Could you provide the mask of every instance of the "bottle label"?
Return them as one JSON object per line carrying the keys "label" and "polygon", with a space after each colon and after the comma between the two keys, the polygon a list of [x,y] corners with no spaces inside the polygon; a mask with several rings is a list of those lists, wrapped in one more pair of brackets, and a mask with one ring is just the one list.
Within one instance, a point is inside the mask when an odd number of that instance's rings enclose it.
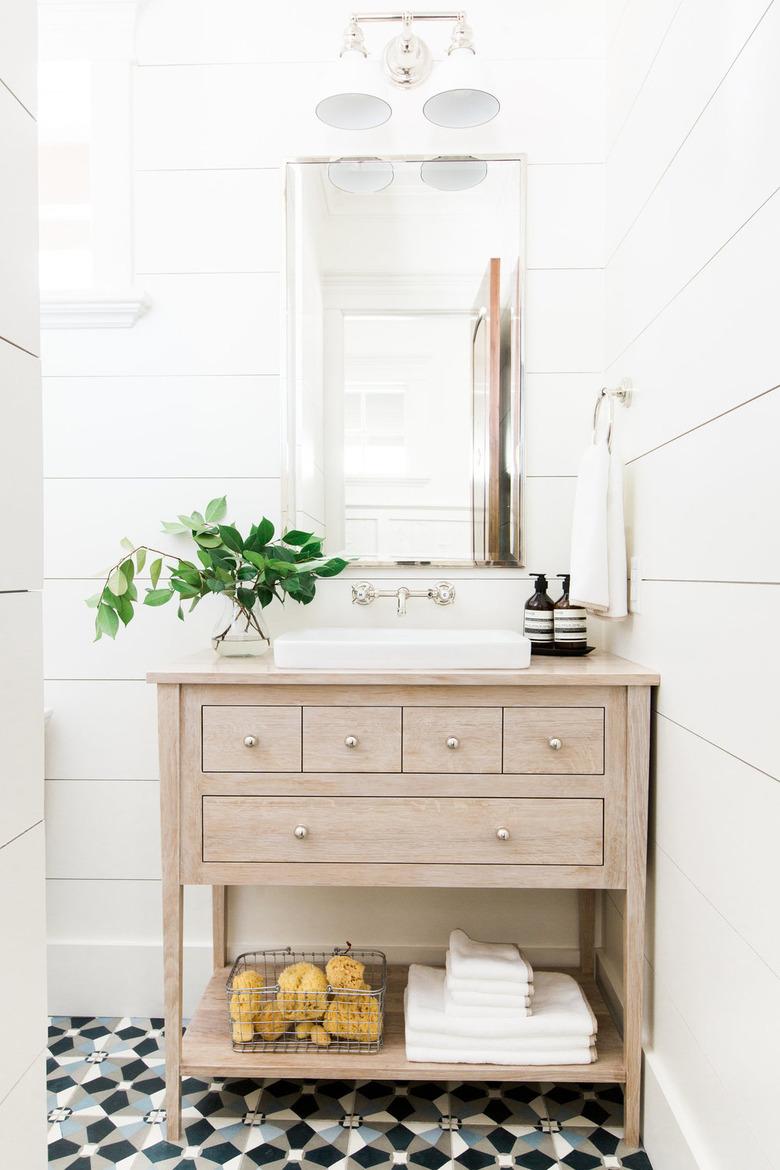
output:
{"label": "bottle label", "polygon": [[524,633],[532,642],[547,643],[553,643],[553,610],[524,610]]}
{"label": "bottle label", "polygon": [[554,635],[556,643],[569,644],[585,644],[587,637],[586,611],[581,608],[554,610]]}

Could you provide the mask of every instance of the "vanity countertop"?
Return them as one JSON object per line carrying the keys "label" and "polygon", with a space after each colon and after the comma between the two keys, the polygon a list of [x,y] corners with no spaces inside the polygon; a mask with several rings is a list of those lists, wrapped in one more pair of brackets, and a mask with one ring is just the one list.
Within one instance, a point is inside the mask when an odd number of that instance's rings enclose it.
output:
{"label": "vanity countertop", "polygon": [[310,685],[353,684],[357,685],[534,686],[656,686],[660,680],[657,671],[610,654],[597,651],[585,657],[535,657],[528,668],[517,670],[383,670],[375,671],[357,670],[281,669],[275,666],[271,655],[255,658],[223,658],[209,650],[186,658],[166,668],[150,671],[146,681],[155,683],[208,685],[219,684]]}

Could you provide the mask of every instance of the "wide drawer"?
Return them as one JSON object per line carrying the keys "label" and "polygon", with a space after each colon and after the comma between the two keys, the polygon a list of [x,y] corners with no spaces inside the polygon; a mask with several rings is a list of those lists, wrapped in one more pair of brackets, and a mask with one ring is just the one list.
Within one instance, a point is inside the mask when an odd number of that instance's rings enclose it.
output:
{"label": "wide drawer", "polygon": [[401,707],[357,707],[333,706],[329,707],[305,707],[303,714],[303,771],[342,772],[401,772]]}
{"label": "wide drawer", "polygon": [[287,798],[203,796],[203,862],[315,862],[337,862],[344,865],[345,884],[350,881],[350,867],[356,863],[603,865],[603,799],[594,798],[518,798],[514,799],[448,798],[385,799],[379,798]]}
{"label": "wide drawer", "polygon": [[202,767],[204,772],[284,772],[301,770],[302,719],[300,706],[221,706],[202,707]]}
{"label": "wide drawer", "polygon": [[403,715],[403,768],[405,772],[434,773],[501,773],[501,739],[502,713],[500,708],[432,707],[405,707]]}
{"label": "wide drawer", "polygon": [[549,774],[604,774],[604,708],[528,707],[508,707],[504,709],[503,772],[508,773]]}

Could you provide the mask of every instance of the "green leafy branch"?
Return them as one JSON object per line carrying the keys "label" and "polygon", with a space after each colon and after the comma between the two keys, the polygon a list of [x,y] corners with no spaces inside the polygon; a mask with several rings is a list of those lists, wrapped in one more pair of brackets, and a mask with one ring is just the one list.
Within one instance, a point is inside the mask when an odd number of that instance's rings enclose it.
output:
{"label": "green leafy branch", "polygon": [[[275,598],[283,603],[288,598],[307,606],[315,596],[317,579],[337,576],[349,563],[343,558],[323,556],[323,539],[315,534],[296,530],[287,531],[274,542],[275,526],[265,517],[251,526],[248,536],[243,537],[234,524],[223,523],[228,508],[225,496],[210,501],[203,513],[181,514],[176,521],[163,521],[163,532],[169,535],[189,535],[196,547],[197,562],[144,545],[135,546],[127,537],[122,540],[123,557],[107,571],[102,589],[86,602],[97,611],[95,621],[96,641],[105,634],[114,639],[121,625],[129,625],[139,600],[136,581],[150,558],[149,573],[152,588],[147,588],[142,604],[155,608],[176,600],[178,617],[184,621],[186,602],[191,613],[203,597],[216,593],[230,599],[246,620],[246,628],[261,631],[255,615],[256,606],[267,607]],[[167,585],[159,586],[164,571],[168,577]],[[226,636],[229,627],[217,638]]]}

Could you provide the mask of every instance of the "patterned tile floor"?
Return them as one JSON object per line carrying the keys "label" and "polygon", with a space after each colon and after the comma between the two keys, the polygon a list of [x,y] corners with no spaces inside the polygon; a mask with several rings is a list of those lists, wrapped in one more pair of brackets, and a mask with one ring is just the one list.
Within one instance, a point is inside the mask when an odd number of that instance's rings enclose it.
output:
{"label": "patterned tile floor", "polygon": [[285,1080],[221,1080],[209,1083],[190,1077],[183,1082],[183,1142],[170,1144],[165,1137],[163,1028],[161,1019],[59,1017],[51,1020],[48,1069],[49,1170],[256,1170],[297,1166],[301,1170],[365,1170],[400,1166],[430,1170],[652,1170],[645,1152],[627,1147],[622,1139],[622,1092],[618,1086],[476,1083],[296,1082]]}

